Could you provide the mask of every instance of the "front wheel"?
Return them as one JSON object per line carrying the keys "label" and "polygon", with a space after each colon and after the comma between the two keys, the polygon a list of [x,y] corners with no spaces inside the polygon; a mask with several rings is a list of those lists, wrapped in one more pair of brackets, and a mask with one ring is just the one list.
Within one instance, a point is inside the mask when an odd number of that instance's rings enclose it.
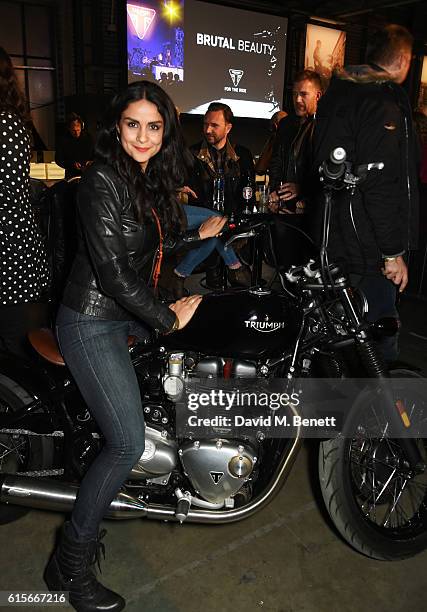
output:
{"label": "front wheel", "polygon": [[[416,439],[424,466],[415,473],[409,471],[399,440],[388,437],[386,412],[376,406],[374,401],[367,400],[351,419],[348,437],[340,437],[321,442],[319,453],[319,475],[322,494],[331,519],[342,536],[353,548],[372,558],[383,560],[398,560],[410,557],[424,550],[427,546],[427,439],[421,438]],[[427,412],[425,400],[410,391],[402,391],[400,398],[410,409],[411,419],[418,420],[418,425],[425,421]],[[398,372],[399,377],[409,377],[408,373]],[[378,435],[379,424],[383,434]]]}

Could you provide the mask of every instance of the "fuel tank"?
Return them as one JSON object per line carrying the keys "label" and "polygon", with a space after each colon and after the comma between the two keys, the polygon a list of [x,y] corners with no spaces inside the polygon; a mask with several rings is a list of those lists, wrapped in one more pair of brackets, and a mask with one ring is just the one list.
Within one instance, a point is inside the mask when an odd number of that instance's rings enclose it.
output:
{"label": "fuel tank", "polygon": [[302,321],[302,313],[285,297],[269,289],[259,288],[252,288],[205,295],[190,323],[182,330],[163,338],[162,344],[181,350],[189,350],[206,354],[230,357],[244,357],[253,359],[277,356],[294,344]]}

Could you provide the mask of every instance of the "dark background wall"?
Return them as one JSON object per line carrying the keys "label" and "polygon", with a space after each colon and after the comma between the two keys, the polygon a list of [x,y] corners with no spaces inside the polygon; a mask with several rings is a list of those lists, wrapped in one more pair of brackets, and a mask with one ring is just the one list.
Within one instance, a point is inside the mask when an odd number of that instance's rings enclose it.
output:
{"label": "dark background wall", "polygon": [[[16,46],[17,36],[22,38],[22,48],[13,50],[15,64],[22,66],[20,73],[29,98],[42,145],[51,149],[55,147],[55,136],[62,128],[65,115],[71,111],[78,112],[84,118],[89,129],[93,134],[111,95],[126,83],[126,19],[125,0],[1,0],[0,5],[0,39],[5,47]],[[289,19],[286,56],[284,108],[292,108],[291,91],[294,74],[303,67],[306,24],[316,22],[328,26],[324,19],[332,19],[335,27],[340,27],[347,32],[345,63],[358,63],[363,62],[368,32],[384,22],[395,22],[407,26],[415,36],[414,62],[406,86],[415,107],[417,97],[423,56],[426,51],[427,31],[427,2],[400,0],[389,1],[371,0],[369,6],[362,0],[353,0],[345,3],[337,1],[289,0],[285,3],[280,0],[218,0],[216,4],[222,4],[285,16]],[[255,155],[259,153],[268,134],[266,120],[237,118],[233,127],[232,139],[249,147]],[[182,115],[182,123],[189,145],[199,140],[201,131],[201,117]],[[42,40],[45,50],[43,58],[34,42]]]}

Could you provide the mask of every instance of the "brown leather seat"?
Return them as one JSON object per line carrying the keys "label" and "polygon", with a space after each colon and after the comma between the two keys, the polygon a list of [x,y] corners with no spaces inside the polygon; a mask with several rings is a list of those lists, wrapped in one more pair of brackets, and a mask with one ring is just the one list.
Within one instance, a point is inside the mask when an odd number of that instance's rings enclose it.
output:
{"label": "brown leather seat", "polygon": [[29,332],[28,337],[31,344],[38,354],[53,364],[63,366],[65,365],[63,358],[61,354],[54,334],[52,330],[47,328],[41,328]]}
{"label": "brown leather seat", "polygon": [[[36,351],[40,355],[48,361],[56,365],[62,366],[66,365],[59,350],[56,338],[52,330],[47,328],[39,328],[41,329],[34,330],[28,333],[28,337],[31,344]],[[136,336],[128,336],[128,346],[131,347],[136,341]]]}

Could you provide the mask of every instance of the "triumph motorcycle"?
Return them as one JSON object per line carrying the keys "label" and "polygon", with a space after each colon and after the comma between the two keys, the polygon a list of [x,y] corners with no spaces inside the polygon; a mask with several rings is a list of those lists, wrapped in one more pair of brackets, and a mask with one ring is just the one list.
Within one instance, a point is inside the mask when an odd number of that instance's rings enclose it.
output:
{"label": "triumph motorcycle", "polygon": [[[389,372],[376,346],[375,335],[396,332],[395,322],[386,319],[371,325],[365,321],[366,300],[339,269],[327,260],[327,233],[334,188],[354,188],[359,177],[337,153],[322,169],[325,186],[324,237],[319,257],[283,272],[278,265],[279,290],[256,283],[252,288],[205,295],[192,321],[181,331],[136,344],[129,340],[129,351],[140,385],[146,428],[145,450],[108,510],[107,518],[138,518],[219,524],[241,520],[263,509],[277,494],[289,474],[303,441],[299,433],[286,438],[271,438],[253,433],[229,436],[222,429],[206,438],[176,434],[176,397],[186,383],[197,378],[259,379],[325,377],[340,379],[355,377],[376,379],[382,389],[382,409],[374,412],[369,395],[361,395],[358,410],[352,413],[346,434],[319,441],[318,467],[320,486],[328,513],[342,537],[355,549],[372,558],[394,560],[409,557],[423,550],[427,544],[427,450],[424,438],[391,437],[389,425],[402,429],[407,411],[413,419],[417,407],[411,397],[397,399],[390,390],[390,377],[415,377],[416,372],[401,370]],[[30,340],[39,357],[29,365],[5,355],[0,357],[0,523],[13,521],[32,508],[71,512],[81,478],[102,446],[102,438],[58,350],[53,333],[45,329],[30,333]],[[271,215],[257,214],[240,219],[228,231],[228,243],[239,237],[271,238]],[[259,332],[269,324],[269,334]]]}

